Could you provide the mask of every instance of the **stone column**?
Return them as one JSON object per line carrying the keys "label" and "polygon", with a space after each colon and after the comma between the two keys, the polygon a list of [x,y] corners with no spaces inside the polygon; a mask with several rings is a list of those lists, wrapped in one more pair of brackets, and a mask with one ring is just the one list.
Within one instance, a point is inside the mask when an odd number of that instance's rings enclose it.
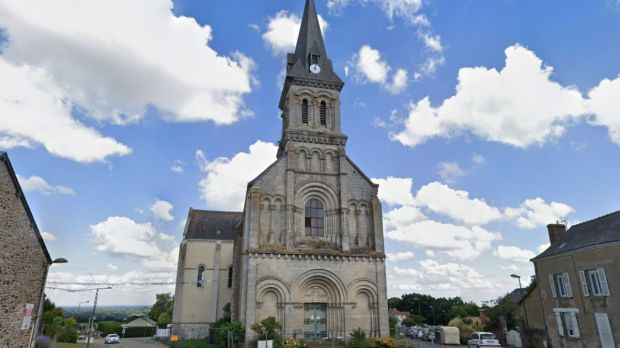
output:
{"label": "stone column", "polygon": [[372,233],[374,238],[373,242],[376,252],[380,253],[384,252],[383,224],[382,223],[382,208],[381,203],[377,197],[376,193],[374,193],[371,203],[372,205],[372,220],[373,224]]}
{"label": "stone column", "polygon": [[216,244],[214,259],[213,268],[213,272],[211,284],[211,319],[214,324],[217,320],[217,312],[219,305],[218,301],[219,283],[220,253],[221,255],[221,241],[217,241]]}
{"label": "stone column", "polygon": [[250,221],[249,236],[245,237],[250,239],[250,248],[257,248],[259,244],[258,236],[258,232],[260,228],[260,209],[261,201],[260,203],[261,192],[260,187],[252,187],[249,192],[250,198]]}

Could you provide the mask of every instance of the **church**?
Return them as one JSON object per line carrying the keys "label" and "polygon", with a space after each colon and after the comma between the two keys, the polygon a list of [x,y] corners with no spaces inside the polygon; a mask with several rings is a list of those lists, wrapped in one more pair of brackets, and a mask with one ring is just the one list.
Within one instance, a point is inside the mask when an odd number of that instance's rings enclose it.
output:
{"label": "church", "polygon": [[352,331],[361,328],[370,337],[389,336],[384,245],[381,204],[377,196],[378,188],[353,162],[346,154],[347,136],[341,131],[340,94],[344,84],[334,71],[326,50],[313,0],[306,0],[295,52],[287,55],[286,77],[279,103],[282,120],[282,131],[277,157],[273,163],[248,184],[243,212],[221,212],[190,209],[179,254],[172,331],[186,339],[207,337],[211,325],[230,311],[233,318],[242,322],[246,329],[246,341],[255,338],[250,326],[268,317],[274,317],[281,325],[282,336],[318,340],[334,337],[347,339]]}

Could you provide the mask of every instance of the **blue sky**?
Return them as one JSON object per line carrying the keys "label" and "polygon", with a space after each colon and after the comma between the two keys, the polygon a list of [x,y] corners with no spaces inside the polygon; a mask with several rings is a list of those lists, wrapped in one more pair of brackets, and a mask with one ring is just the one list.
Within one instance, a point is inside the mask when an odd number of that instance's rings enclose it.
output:
{"label": "blue sky", "polygon": [[[327,50],[337,73],[346,83],[341,95],[343,131],[348,135],[347,153],[370,178],[380,183],[384,211],[389,297],[413,291],[440,296],[458,296],[479,302],[497,297],[516,286],[509,273],[530,277],[534,269],[528,261],[548,240],[545,224],[566,219],[570,225],[618,210],[617,185],[620,167],[614,160],[620,155],[620,44],[620,3],[613,1],[544,1],[316,0],[322,19]],[[271,162],[280,133],[279,102],[285,53],[292,51],[303,6],[302,0],[224,1],[95,1],[80,5],[78,0],[64,0],[55,2],[29,1],[0,5],[0,149],[8,151],[52,256],[70,259],[70,263],[51,267],[50,281],[79,282],[157,282],[174,280],[177,248],[188,209],[241,210],[244,185]],[[155,292],[172,291],[172,287],[122,286],[101,295],[102,304],[151,304]],[[74,305],[91,295],[49,291],[50,298],[63,305]]]}

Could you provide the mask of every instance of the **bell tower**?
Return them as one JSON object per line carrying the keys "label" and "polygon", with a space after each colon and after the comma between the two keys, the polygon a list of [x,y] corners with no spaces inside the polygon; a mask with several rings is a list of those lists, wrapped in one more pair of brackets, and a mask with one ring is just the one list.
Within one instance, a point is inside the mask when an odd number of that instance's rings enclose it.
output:
{"label": "bell tower", "polygon": [[320,143],[345,146],[346,136],[341,133],[340,118],[340,99],[339,95],[344,83],[333,70],[332,62],[327,55],[316,9],[313,0],[306,1],[306,3],[296,46],[295,52],[287,54],[286,78],[279,104],[282,114],[282,137],[278,154],[278,158],[287,150],[287,146],[290,141],[303,141],[309,137],[318,138]]}

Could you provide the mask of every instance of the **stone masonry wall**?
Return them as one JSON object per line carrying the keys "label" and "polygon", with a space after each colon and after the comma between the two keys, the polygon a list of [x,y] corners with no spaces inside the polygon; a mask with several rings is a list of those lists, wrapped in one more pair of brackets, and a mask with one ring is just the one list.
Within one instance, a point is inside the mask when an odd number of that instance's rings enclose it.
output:
{"label": "stone masonry wall", "polygon": [[[0,347],[23,348],[28,347],[31,335],[37,318],[42,284],[44,280],[47,260],[25,209],[13,183],[6,163],[0,160]],[[34,304],[32,321],[29,329],[21,330],[23,315],[26,304]]]}

